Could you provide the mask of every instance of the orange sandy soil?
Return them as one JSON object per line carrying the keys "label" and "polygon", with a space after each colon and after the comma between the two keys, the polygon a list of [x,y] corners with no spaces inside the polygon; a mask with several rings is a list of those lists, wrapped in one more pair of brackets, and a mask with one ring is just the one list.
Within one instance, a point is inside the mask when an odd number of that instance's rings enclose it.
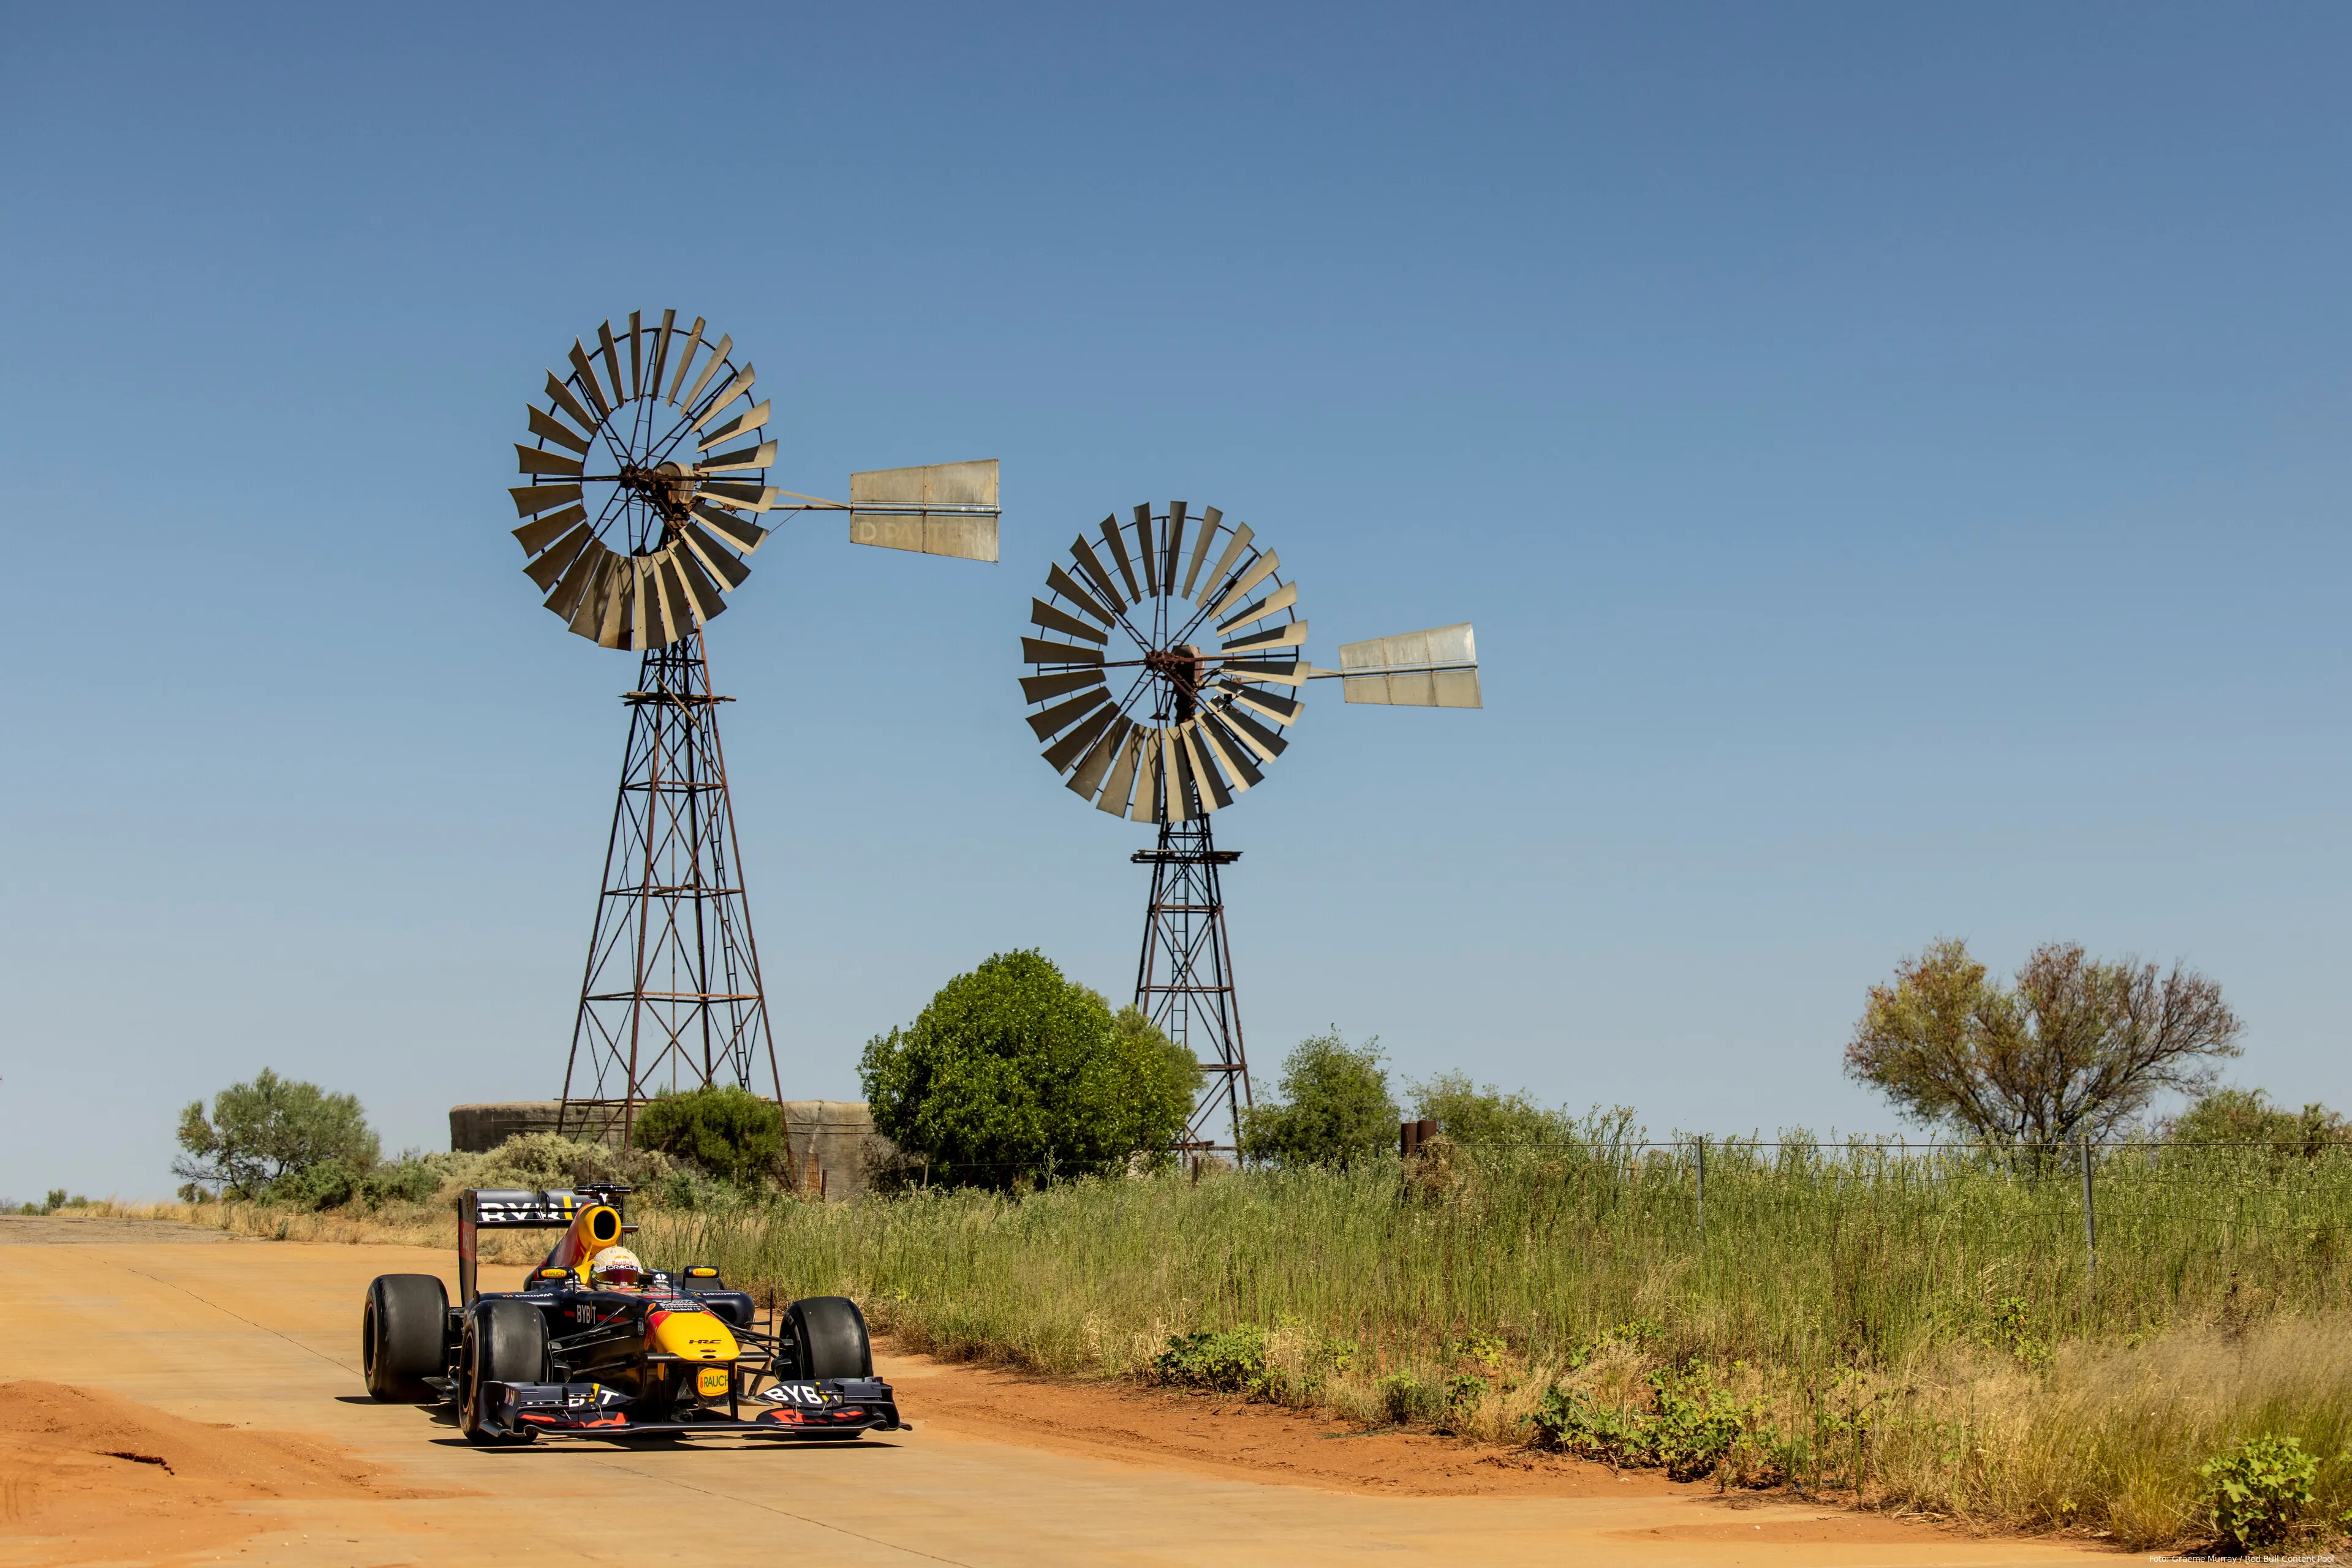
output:
{"label": "orange sandy soil", "polygon": [[0,1301],[0,1567],[210,1562],[365,1568],[512,1561],[761,1563],[820,1553],[828,1563],[1339,1563],[1389,1551],[1446,1563],[1822,1565],[2019,1564],[2115,1560],[2071,1542],[1981,1539],[1922,1523],[1669,1483],[1660,1477],[1403,1432],[1359,1433],[1291,1411],[1123,1385],[1073,1383],[887,1353],[877,1357],[915,1430],[823,1448],[726,1440],[642,1445],[540,1443],[522,1449],[474,1449],[436,1411],[367,1401],[357,1375],[358,1303],[378,1271],[452,1272],[446,1256],[407,1248],[164,1239],[145,1226],[81,1222],[72,1231],[0,1226],[0,1240],[44,1243],[12,1258],[13,1290]]}

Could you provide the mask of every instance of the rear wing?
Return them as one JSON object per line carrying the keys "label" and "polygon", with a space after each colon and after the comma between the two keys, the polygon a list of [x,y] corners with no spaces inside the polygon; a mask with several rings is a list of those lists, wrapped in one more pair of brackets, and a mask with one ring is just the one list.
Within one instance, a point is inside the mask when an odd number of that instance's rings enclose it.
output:
{"label": "rear wing", "polygon": [[470,1306],[477,1298],[478,1233],[483,1229],[527,1228],[568,1229],[584,1208],[603,1204],[625,1214],[625,1198],[631,1187],[617,1184],[586,1184],[572,1189],[542,1190],[508,1189],[467,1189],[458,1196],[458,1272],[460,1303]]}

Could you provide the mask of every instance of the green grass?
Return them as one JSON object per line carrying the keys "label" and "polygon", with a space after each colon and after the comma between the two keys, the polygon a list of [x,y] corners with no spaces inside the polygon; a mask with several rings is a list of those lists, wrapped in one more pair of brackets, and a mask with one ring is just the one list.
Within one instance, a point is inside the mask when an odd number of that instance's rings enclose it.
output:
{"label": "green grass", "polygon": [[[730,1278],[782,1296],[847,1293],[915,1347],[1075,1374],[1147,1375],[1175,1335],[1261,1330],[1269,1389],[1371,1420],[1402,1412],[1498,1440],[1523,1437],[1542,1397],[1557,1388],[1631,1420],[1655,1418],[1659,1369],[1696,1366],[1691,1396],[1738,1407],[1745,1436],[1721,1464],[1726,1479],[1798,1481],[2010,1524],[2105,1526],[2133,1543],[2179,1539],[2198,1531],[2196,1465],[2268,1424],[2323,1455],[2315,1518],[2352,1506],[2341,1419],[2352,1389],[2352,1334],[2311,1325],[2346,1307],[2352,1281],[2352,1157],[2274,1158],[2263,1150],[2106,1151],[2095,1162],[2099,1266],[2085,1273],[2080,1172],[2034,1174],[1962,1155],[1877,1145],[1710,1147],[1702,1235],[1692,1153],[1598,1141],[1401,1166],[1392,1159],[1346,1171],[1265,1171],[1074,1183],[1021,1198],[935,1192],[842,1207],[788,1203],[698,1212],[646,1210],[642,1240],[657,1263],[716,1262]],[[2165,1385],[2173,1363],[2199,1367],[2196,1388]]]}

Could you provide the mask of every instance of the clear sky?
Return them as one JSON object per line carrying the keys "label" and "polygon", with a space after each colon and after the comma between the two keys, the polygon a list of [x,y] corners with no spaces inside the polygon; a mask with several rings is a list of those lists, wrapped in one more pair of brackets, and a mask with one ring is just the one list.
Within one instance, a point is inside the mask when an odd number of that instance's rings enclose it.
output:
{"label": "clear sky", "polygon": [[779,485],[838,496],[853,469],[995,455],[1004,465],[1001,566],[852,548],[837,521],[788,524],[709,640],[787,1093],[855,1098],[857,1050],[990,952],[1033,946],[1116,998],[1131,987],[1145,884],[1127,858],[1145,831],[1083,809],[1037,758],[1014,685],[1026,600],[1078,528],[1139,501],[1180,498],[1249,520],[1300,580],[1321,664],[1342,641],[1470,619],[1486,664],[1481,713],[1348,707],[1320,686],[1269,785],[1219,819],[1247,1039],[1264,1076],[1309,1031],[1378,1037],[1403,1077],[1454,1068],[1560,1103],[1630,1103],[1654,1129],[1895,1128],[1838,1066],[1866,986],[1941,934],[2007,970],[2045,939],[2193,964],[2220,980],[2249,1025],[2239,1078],[2286,1099],[2352,1103],[2341,995],[2352,901],[2344,805],[2352,17],[2338,6],[1465,7],[10,7],[0,120],[0,507],[20,632],[1,679],[0,1193],[163,1194],[177,1108],[265,1065],[358,1092],[390,1145],[444,1146],[449,1103],[551,1095],[562,1070],[635,667],[541,612],[510,537],[511,444],[545,369],[604,317],[675,307],[734,335],[778,400]]}

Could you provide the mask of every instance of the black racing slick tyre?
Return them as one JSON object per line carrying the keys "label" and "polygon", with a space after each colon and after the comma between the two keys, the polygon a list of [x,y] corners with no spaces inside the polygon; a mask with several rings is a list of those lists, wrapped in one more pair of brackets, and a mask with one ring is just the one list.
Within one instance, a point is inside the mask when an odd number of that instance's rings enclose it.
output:
{"label": "black racing slick tyre", "polygon": [[847,1298],[809,1298],[793,1303],[786,1311],[798,1348],[800,1378],[807,1380],[865,1378],[872,1375],[871,1349],[866,1322],[858,1307]]}
{"label": "black racing slick tyre", "polygon": [[550,1349],[545,1322],[540,1311],[528,1301],[496,1299],[479,1301],[467,1318],[461,1350],[461,1428],[467,1438],[475,1442],[530,1441],[535,1433],[507,1434],[491,1429],[485,1391],[490,1383],[541,1383],[549,1379]]}
{"label": "black racing slick tyre", "polygon": [[362,1339],[363,1375],[370,1396],[382,1402],[418,1403],[436,1397],[424,1380],[446,1372],[446,1295],[442,1281],[432,1275],[404,1274],[377,1277],[369,1287],[363,1309]]}

